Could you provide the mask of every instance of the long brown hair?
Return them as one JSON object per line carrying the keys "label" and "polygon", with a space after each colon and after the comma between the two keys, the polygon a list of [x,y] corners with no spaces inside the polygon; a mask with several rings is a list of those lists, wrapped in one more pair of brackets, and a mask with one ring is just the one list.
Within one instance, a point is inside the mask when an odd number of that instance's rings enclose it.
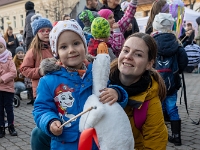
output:
{"label": "long brown hair", "polygon": [[35,57],[38,56],[40,57],[40,60],[42,60],[42,51],[41,53],[43,42],[39,39],[38,34],[36,34],[32,41],[29,49],[33,49],[33,53]]}
{"label": "long brown hair", "polygon": [[[143,33],[136,33],[134,34],[133,34],[127,38],[125,42],[130,38],[132,37],[136,37],[142,39],[146,44],[149,50],[148,53],[148,61],[153,61],[151,60],[155,61],[156,60],[157,50],[157,46],[155,41],[150,35]],[[166,95],[166,87],[164,82],[162,78],[158,72],[154,69],[153,68],[149,70],[150,74],[158,84],[159,86],[159,90],[158,94],[161,101],[163,101],[165,99]],[[117,69],[118,71],[118,59],[117,59],[113,60],[113,61],[110,66],[111,66],[110,74],[112,75]]]}
{"label": "long brown hair", "polygon": [[148,20],[145,32],[151,27],[152,27],[152,24],[156,15],[160,12],[161,12],[163,6],[167,3],[166,0],[157,0],[153,2],[152,7],[150,11],[150,15]]}
{"label": "long brown hair", "polygon": [[[8,32],[9,30],[13,30],[11,26],[8,26],[8,27],[4,35],[4,40],[5,38],[6,43],[8,43]],[[15,39],[15,36],[14,37]]]}

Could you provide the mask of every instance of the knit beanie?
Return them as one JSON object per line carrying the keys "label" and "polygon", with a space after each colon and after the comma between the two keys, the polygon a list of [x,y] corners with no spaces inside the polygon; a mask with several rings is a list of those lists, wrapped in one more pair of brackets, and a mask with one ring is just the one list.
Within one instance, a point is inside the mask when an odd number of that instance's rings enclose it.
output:
{"label": "knit beanie", "polygon": [[83,10],[79,16],[80,21],[81,20],[85,27],[90,27],[92,23],[93,20],[97,17],[99,17],[99,14],[97,12],[88,10],[84,10],[84,12]]}
{"label": "knit beanie", "polygon": [[94,38],[108,38],[110,35],[110,27],[109,23],[106,19],[101,17],[98,17],[94,19],[91,26],[91,33]]}
{"label": "knit beanie", "polygon": [[125,10],[128,6],[130,3],[131,2],[125,1],[121,3],[121,7],[122,11],[126,11]]}
{"label": "knit beanie", "polygon": [[22,46],[18,46],[15,50],[15,54],[16,54],[21,51],[24,53],[25,53],[24,48]]}
{"label": "knit beanie", "polygon": [[40,28],[46,28],[44,27],[48,28],[51,28],[52,30],[52,26],[53,27],[51,23],[47,18],[43,18],[40,14],[37,14],[31,17],[31,23],[32,31],[34,36],[37,34],[38,30],[42,29]]}
{"label": "knit beanie", "polygon": [[25,10],[33,10],[34,8],[34,3],[30,1],[27,1],[25,4]]}
{"label": "knit beanie", "polygon": [[174,23],[174,20],[171,14],[167,13],[160,13],[156,15],[153,22],[153,28],[158,31],[164,32],[172,30],[172,27]]}
{"label": "knit beanie", "polygon": [[57,47],[58,39],[61,33],[68,30],[71,31],[72,31],[79,35],[82,40],[85,47],[86,53],[87,55],[87,43],[85,38],[84,33],[82,29],[76,20],[72,19],[71,20],[59,21],[58,22],[53,28],[50,33],[49,37],[50,41],[50,44],[52,52],[56,58],[58,56]]}
{"label": "knit beanie", "polygon": [[6,43],[4,38],[0,36],[0,43],[2,43],[5,47],[6,49]]}
{"label": "knit beanie", "polygon": [[113,13],[111,10],[107,9],[101,9],[98,13],[100,16],[101,17],[105,18],[107,20],[109,16]]}

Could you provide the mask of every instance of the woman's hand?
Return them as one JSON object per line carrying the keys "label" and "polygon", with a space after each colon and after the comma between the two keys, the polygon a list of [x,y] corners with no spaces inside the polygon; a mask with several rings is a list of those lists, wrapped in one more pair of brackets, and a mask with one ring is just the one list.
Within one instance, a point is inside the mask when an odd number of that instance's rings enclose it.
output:
{"label": "woman's hand", "polygon": [[106,88],[100,91],[101,93],[99,97],[100,98],[100,102],[104,103],[102,104],[109,103],[109,105],[111,105],[115,103],[115,101],[116,103],[118,99],[118,95],[117,91],[111,88]]}
{"label": "woman's hand", "polygon": [[10,42],[8,42],[8,45],[10,45],[14,44],[14,41]]}
{"label": "woman's hand", "polygon": [[57,120],[55,121],[53,121],[50,126],[50,130],[54,135],[58,136],[62,134],[63,130],[63,128],[58,128],[61,126],[61,122]]}

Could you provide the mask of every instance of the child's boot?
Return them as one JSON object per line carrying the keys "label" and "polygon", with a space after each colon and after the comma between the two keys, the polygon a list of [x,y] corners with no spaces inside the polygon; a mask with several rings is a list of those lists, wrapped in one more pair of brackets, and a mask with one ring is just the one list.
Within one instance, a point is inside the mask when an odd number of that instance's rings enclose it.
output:
{"label": "child's boot", "polygon": [[8,126],[8,129],[11,136],[17,136],[17,132],[16,132],[13,124],[12,124]]}
{"label": "child's boot", "polygon": [[0,128],[0,138],[1,138],[5,136],[5,128],[6,127],[2,126]]}

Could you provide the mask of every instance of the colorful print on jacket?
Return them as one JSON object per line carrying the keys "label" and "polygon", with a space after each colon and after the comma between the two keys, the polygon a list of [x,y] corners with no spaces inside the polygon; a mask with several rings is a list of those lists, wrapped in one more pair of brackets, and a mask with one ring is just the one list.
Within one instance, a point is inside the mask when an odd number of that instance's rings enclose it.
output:
{"label": "colorful print on jacket", "polygon": [[[51,143],[51,150],[65,150],[66,148],[72,150],[78,150],[79,135],[80,137],[79,126],[79,122],[80,118],[78,118],[67,125],[63,127],[63,131],[61,135],[57,136],[53,135],[50,131],[49,127],[51,120],[58,120],[62,123],[67,121],[72,117],[82,112],[86,100],[92,93],[92,62],[87,67],[86,73],[83,78],[79,76],[78,72],[69,72],[63,67],[56,71],[51,72],[39,79],[39,83],[37,89],[37,96],[34,104],[34,108],[33,112],[34,120],[39,128],[46,134],[50,136],[52,140]],[[126,93],[121,87],[115,85],[109,86],[115,88],[116,88],[123,93],[121,96],[121,100],[119,104],[124,107],[128,100]]]}

